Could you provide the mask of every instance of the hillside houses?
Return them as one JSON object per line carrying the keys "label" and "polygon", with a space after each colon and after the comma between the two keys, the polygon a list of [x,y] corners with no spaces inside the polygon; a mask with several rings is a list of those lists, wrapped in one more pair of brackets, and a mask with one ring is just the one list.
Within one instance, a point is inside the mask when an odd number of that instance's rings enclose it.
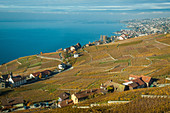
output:
{"label": "hillside houses", "polygon": [[70,93],[64,92],[65,93],[60,93],[62,94],[58,95],[58,99],[57,102],[58,100],[58,105],[57,105],[59,108],[67,106],[73,104],[73,102],[70,98]]}
{"label": "hillside houses", "polygon": [[143,76],[130,75],[129,78],[129,80],[125,80],[125,83],[122,84],[129,87],[129,90],[141,88],[150,87],[153,82],[153,79],[151,77],[145,76],[141,75]]}
{"label": "hillside houses", "polygon": [[20,75],[13,77],[15,76],[10,75],[9,82],[9,84],[13,87],[17,87],[26,83],[27,81],[26,82],[26,77],[21,77]]}
{"label": "hillside houses", "polygon": [[42,76],[42,73],[40,72],[34,72],[36,73],[31,73],[29,77],[34,79],[37,80]]}
{"label": "hillside houses", "polygon": [[150,77],[145,76],[141,75],[143,76],[130,75],[129,78],[129,80],[125,80],[125,83],[119,84],[120,83],[116,83],[111,80],[106,82],[102,84],[101,84],[100,88],[106,90],[110,92],[121,92],[123,91],[136,89],[141,88],[150,87],[153,82],[153,79]]}
{"label": "hillside houses", "polygon": [[76,51],[81,48],[81,44],[79,43],[77,43],[77,44],[70,47],[64,49],[64,52],[72,52]]}
{"label": "hillside houses", "polygon": [[129,76],[129,80],[134,80],[138,78],[140,78],[144,83],[145,81],[146,86],[149,87],[151,87],[149,86],[153,83],[153,79],[150,77],[142,75],[141,76],[131,75]]}
{"label": "hillside houses", "polygon": [[90,98],[90,95],[92,97],[96,94],[101,94],[105,93],[105,91],[101,89],[91,89],[87,90],[81,91],[71,95],[71,99],[72,99],[74,104],[76,104],[88,98]]}

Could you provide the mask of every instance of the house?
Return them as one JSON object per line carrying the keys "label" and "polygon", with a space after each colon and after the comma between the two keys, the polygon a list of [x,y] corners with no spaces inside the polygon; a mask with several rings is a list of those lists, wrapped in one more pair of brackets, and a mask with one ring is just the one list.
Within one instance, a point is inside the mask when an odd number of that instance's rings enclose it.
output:
{"label": "house", "polygon": [[125,40],[125,38],[121,36],[117,37],[118,40]]}
{"label": "house", "polygon": [[80,103],[79,102],[84,100],[88,98],[90,96],[94,96],[92,95],[101,93],[101,90],[97,89],[91,89],[89,90],[85,90],[71,95],[71,99],[72,99],[74,104]]}
{"label": "house", "polygon": [[91,44],[87,44],[84,46],[88,47],[92,45]]}
{"label": "house", "polygon": [[81,44],[79,43],[76,44],[77,49],[81,48]]}
{"label": "house", "polygon": [[107,89],[111,87],[112,87],[112,91],[120,92],[123,91],[127,90],[129,88],[127,86],[117,83],[116,83],[111,80],[108,81],[103,84],[102,84],[101,88],[109,90]]}
{"label": "house", "polygon": [[131,81],[126,81],[126,82],[122,84],[124,85],[128,85],[134,83]]}
{"label": "house", "polygon": [[101,41],[97,41],[96,40],[95,45],[99,45],[102,44]]}
{"label": "house", "polygon": [[150,87],[153,82],[153,79],[150,77],[142,75],[143,76],[141,76],[143,81],[145,82],[147,87]]}
{"label": "house", "polygon": [[42,73],[42,77],[47,77],[51,75],[53,73],[49,70],[45,70],[40,73]]}
{"label": "house", "polygon": [[58,67],[60,70],[64,70],[66,68],[66,64],[62,63],[58,65]]}
{"label": "house", "polygon": [[74,55],[74,58],[78,58],[79,56],[78,52],[77,54],[76,52]]}
{"label": "house", "polygon": [[60,108],[65,107],[69,105],[72,105],[73,104],[73,100],[69,99],[65,100],[61,102],[58,103],[58,107]]}
{"label": "house", "polygon": [[23,107],[23,105],[24,101],[22,97],[14,97],[10,98],[2,98],[1,100],[1,104],[4,108],[7,107],[11,106],[14,107]]}
{"label": "house", "polygon": [[141,76],[131,75],[129,76],[129,80],[133,80],[139,78],[141,78],[142,81],[145,82],[147,87],[148,87],[153,83],[153,79],[150,77],[142,75]]}
{"label": "house", "polygon": [[69,93],[65,92],[63,93],[62,93],[59,95],[58,96],[59,99],[58,100],[59,102],[69,99],[70,95]]}
{"label": "house", "polygon": [[21,77],[20,75],[16,76],[15,77],[11,75],[9,79],[9,84],[13,87],[17,87],[26,83],[27,81],[26,82],[26,77]]}
{"label": "house", "polygon": [[1,79],[6,82],[8,82],[8,81],[10,77],[10,75],[8,74],[4,75],[1,75]]}
{"label": "house", "polygon": [[132,81],[132,82],[138,84],[138,87],[136,88],[144,88],[146,86],[145,82],[142,81],[142,78],[138,78],[133,80]]}
{"label": "house", "polygon": [[29,78],[35,78],[33,79],[37,80],[42,77],[42,73],[41,72],[38,72],[30,74]]}
{"label": "house", "polygon": [[129,89],[130,90],[137,89],[138,88],[138,84],[134,82],[135,83],[129,84],[128,83]]}
{"label": "house", "polygon": [[72,51],[76,51],[76,47],[75,46],[71,46],[70,49]]}
{"label": "house", "polygon": [[70,46],[69,48],[65,48],[64,51],[64,52],[68,52],[70,50]]}

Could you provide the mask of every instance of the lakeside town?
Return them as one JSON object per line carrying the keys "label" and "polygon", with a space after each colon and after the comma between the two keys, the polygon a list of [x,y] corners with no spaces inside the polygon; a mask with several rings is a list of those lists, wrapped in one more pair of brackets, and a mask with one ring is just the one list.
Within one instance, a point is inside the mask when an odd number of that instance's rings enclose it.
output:
{"label": "lakeside town", "polygon": [[[116,33],[121,35],[119,36],[112,36],[110,37],[105,35],[101,35],[99,41],[97,41],[87,44],[83,46],[82,47],[80,43],[77,43],[77,44],[64,49],[60,49],[56,51],[62,53],[58,55],[60,58],[56,59],[62,62],[56,68],[56,70],[48,70],[38,71],[34,73],[30,73],[28,76],[24,77],[17,75],[13,76],[13,73],[11,72],[8,74],[2,75],[0,79],[0,89],[9,88],[16,88],[26,84],[31,84],[39,81],[48,79],[52,77],[56,74],[61,73],[68,70],[73,69],[72,65],[67,61],[71,58],[75,59],[80,58],[82,54],[78,52],[81,49],[83,49],[90,46],[95,46],[103,44],[112,43],[116,41],[123,40],[140,36],[146,36],[152,34],[166,34],[170,32],[170,28],[169,30],[170,24],[170,18],[161,18],[159,19],[153,19],[135,20],[131,20],[126,22],[132,30],[121,30]],[[158,86],[156,81],[154,78],[146,76],[129,75],[129,79],[128,80],[124,80],[124,83],[120,84],[121,83],[117,83],[112,80],[103,83],[102,82],[100,87],[96,89],[87,89],[71,94],[68,92],[61,93],[57,98],[56,100],[50,100],[42,102],[32,103],[28,101],[25,101],[22,97],[8,98],[3,98],[5,99],[0,101],[2,101],[3,111],[11,111],[29,109],[39,108],[43,107],[50,108],[58,108],[65,107],[69,105],[72,105],[77,104],[82,101],[91,98],[95,97],[95,95],[104,95],[107,93],[121,92],[134,89],[145,88],[154,87]],[[42,52],[36,56],[48,59],[48,57],[44,57]],[[73,108],[75,107],[77,106],[73,106]],[[108,102],[111,103],[113,102]]]}
{"label": "lakeside town", "polygon": [[109,36],[103,35],[100,36],[100,40],[98,41],[93,42],[88,44],[86,44],[86,47],[94,45],[97,45],[111,43],[111,42],[114,43],[116,41],[120,40],[124,40],[137,37],[145,36],[153,34],[166,34],[170,32],[170,17],[166,17],[168,18],[161,18],[145,19],[141,19],[143,20],[135,19],[126,21],[122,21],[120,22],[126,24],[128,29],[123,29],[119,31],[117,31],[114,33],[118,35]]}

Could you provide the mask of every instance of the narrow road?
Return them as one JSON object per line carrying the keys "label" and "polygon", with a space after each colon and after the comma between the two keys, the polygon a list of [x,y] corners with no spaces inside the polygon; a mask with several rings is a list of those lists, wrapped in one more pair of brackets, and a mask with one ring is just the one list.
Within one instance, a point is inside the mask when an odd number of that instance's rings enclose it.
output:
{"label": "narrow road", "polygon": [[107,53],[110,57],[112,59],[113,59],[114,61],[119,60],[114,58],[108,53]]}
{"label": "narrow road", "polygon": [[56,60],[62,62],[62,60],[57,58],[46,57],[44,56],[38,55],[36,56],[43,59]]}
{"label": "narrow road", "polygon": [[20,63],[17,59],[17,63],[20,65],[22,65],[22,63]]}
{"label": "narrow road", "polygon": [[160,42],[155,39],[155,42],[166,46],[170,46],[169,44],[164,43]]}

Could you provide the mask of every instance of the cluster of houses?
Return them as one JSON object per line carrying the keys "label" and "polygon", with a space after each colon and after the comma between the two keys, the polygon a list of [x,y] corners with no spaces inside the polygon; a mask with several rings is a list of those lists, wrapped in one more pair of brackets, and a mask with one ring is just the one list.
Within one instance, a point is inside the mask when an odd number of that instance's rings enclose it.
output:
{"label": "cluster of houses", "polygon": [[0,89],[2,89],[10,87],[15,88],[13,87],[18,87],[24,84],[31,83],[35,82],[42,79],[46,79],[53,74],[60,72],[69,68],[72,67],[71,64],[66,64],[62,63],[58,65],[58,69],[57,69],[53,71],[49,70],[45,70],[40,72],[31,73],[30,75],[26,76],[16,75],[18,76],[13,76],[13,73],[12,72],[9,74],[4,75],[0,76]]}
{"label": "cluster of houses", "polygon": [[78,43],[75,45],[64,49],[64,52],[72,52],[77,51],[80,47],[81,49],[81,45],[82,44]]}
{"label": "cluster of houses", "polygon": [[63,51],[68,54],[64,55],[62,55],[62,58],[66,58],[72,56],[73,54],[74,58],[78,58],[79,57],[79,53],[78,55],[77,50],[81,48],[81,44],[79,43],[77,43],[77,44],[70,47],[64,49]]}
{"label": "cluster of houses", "polygon": [[102,83],[99,89],[94,89],[84,90],[79,92],[73,93],[75,94],[70,95],[70,93],[65,92],[60,94],[58,97],[58,102],[57,106],[60,107],[64,107],[69,105],[76,104],[84,100],[90,98],[95,96],[93,95],[101,94],[105,94],[109,92],[121,92],[123,91],[136,89],[140,88],[151,87],[153,83],[153,79],[151,77],[145,76],[141,75],[143,76],[130,75],[129,78],[129,80],[125,80],[125,83],[121,84],[114,82],[111,80],[108,81],[104,83]]}
{"label": "cluster of houses", "polygon": [[75,93],[71,95],[71,94],[66,92],[62,93],[59,95],[58,94],[58,98],[57,103],[58,101],[57,106],[58,107],[64,107],[70,105],[77,104],[82,101],[89,98],[93,98],[94,96],[99,94],[103,94],[107,93],[107,91],[99,88],[100,89],[90,89],[77,92],[75,92]]}
{"label": "cluster of houses", "polygon": [[1,89],[9,87],[18,87],[24,84],[33,82],[37,81],[42,78],[46,78],[50,76],[52,73],[52,71],[48,70],[43,70],[45,71],[32,73],[30,75],[26,77],[18,75],[17,76],[13,76],[13,74],[11,73],[6,75],[2,75],[0,79],[0,89]]}
{"label": "cluster of houses", "polygon": [[140,88],[153,87],[153,82],[154,82],[152,78],[147,76],[141,75],[142,76],[130,75],[129,78],[129,80],[124,80],[125,82],[121,84],[113,82],[112,80],[105,82],[107,83],[101,84],[101,87],[99,88],[103,89],[113,92],[117,91],[119,92],[123,91],[136,89]]}
{"label": "cluster of houses", "polygon": [[106,44],[112,42],[114,42],[114,38],[117,36],[113,36],[109,37],[105,35],[101,35],[100,38],[100,40],[92,42],[93,43],[90,42],[83,47],[87,47],[96,45],[97,47],[97,45]]}
{"label": "cluster of houses", "polygon": [[[105,94],[109,92],[120,92],[128,90],[138,89],[139,88],[152,87],[153,81],[154,80],[150,77],[146,76],[141,75],[143,76],[130,75],[129,78],[129,80],[125,80],[125,82],[121,84],[111,81],[113,80],[106,81],[106,82],[101,84],[100,88],[96,89],[90,89],[77,92],[71,94],[68,92],[64,92],[58,95],[58,97],[56,101],[51,102],[51,104],[47,103],[49,102],[44,103],[40,102],[36,104],[32,105],[33,106],[35,106],[32,108],[43,107],[48,105],[48,107],[53,106],[55,106],[55,108],[59,108],[68,106],[69,105],[77,104],[82,101],[87,99],[95,97],[97,95]],[[24,101],[22,97],[15,97],[13,98],[8,99],[4,98],[1,102],[4,109],[5,107],[6,109],[9,107],[15,108],[13,107],[23,107],[30,106],[28,102]],[[50,75],[51,73],[50,71],[46,70],[42,72],[39,72],[30,74],[30,78],[36,79],[37,80],[42,77],[46,77]],[[12,77],[11,74],[10,77]],[[25,81],[21,82],[24,83],[24,82]],[[17,83],[16,85],[18,85]],[[25,109],[27,109],[26,107]]]}

